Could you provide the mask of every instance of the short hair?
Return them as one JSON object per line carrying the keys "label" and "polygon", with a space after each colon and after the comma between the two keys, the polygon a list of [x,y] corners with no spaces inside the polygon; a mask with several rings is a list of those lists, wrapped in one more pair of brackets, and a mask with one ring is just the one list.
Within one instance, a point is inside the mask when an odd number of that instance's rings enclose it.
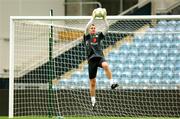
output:
{"label": "short hair", "polygon": [[95,24],[91,24],[90,26],[95,26]]}
{"label": "short hair", "polygon": [[95,24],[91,24],[88,28],[89,30],[91,26],[95,26]]}

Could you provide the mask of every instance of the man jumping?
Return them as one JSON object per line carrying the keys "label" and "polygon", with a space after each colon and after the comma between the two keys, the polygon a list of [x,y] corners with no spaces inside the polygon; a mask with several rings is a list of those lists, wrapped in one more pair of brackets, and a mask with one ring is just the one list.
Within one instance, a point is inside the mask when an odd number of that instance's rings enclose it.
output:
{"label": "man jumping", "polygon": [[[102,32],[96,32],[96,25],[92,23],[95,19],[96,18],[94,14],[93,15],[92,13],[92,17],[88,23],[85,30],[84,39],[84,43],[86,47],[87,56],[88,62],[88,68],[90,83],[90,93],[92,105],[94,107],[96,102],[95,97],[96,79],[95,80],[96,76],[98,67],[100,67],[104,69],[106,75],[110,82],[111,89],[114,89],[118,87],[118,84],[113,81],[112,77],[112,73],[106,60],[105,60],[101,45],[101,40],[103,40],[104,39],[109,27],[109,25],[107,21],[106,16],[103,16],[103,20],[105,23],[105,27],[106,27],[104,31]],[[94,11],[92,12],[94,13]]]}

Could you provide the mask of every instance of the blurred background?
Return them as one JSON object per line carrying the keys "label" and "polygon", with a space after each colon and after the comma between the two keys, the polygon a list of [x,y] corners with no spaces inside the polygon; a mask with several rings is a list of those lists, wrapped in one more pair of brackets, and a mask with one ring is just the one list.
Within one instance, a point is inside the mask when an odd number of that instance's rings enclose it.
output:
{"label": "blurred background", "polygon": [[[180,13],[180,1],[178,0],[0,0],[0,89],[3,90],[8,90],[8,86],[9,64],[9,22],[10,16],[49,16],[49,10],[52,9],[54,10],[54,16],[89,16],[95,8],[100,7],[106,8],[107,10],[107,14],[110,15],[166,15],[164,14],[173,15],[179,15]],[[8,94],[6,93],[0,92],[0,102],[0,106],[2,106],[1,104],[8,104]],[[0,111],[0,115],[2,115],[7,114],[7,110],[2,110],[4,111]],[[5,106],[6,109],[9,106]],[[5,98],[1,98],[2,96]]]}
{"label": "blurred background", "polygon": [[[178,0],[110,0],[112,1],[106,0],[0,0],[0,78],[3,79],[7,79],[8,78],[9,64],[9,20],[10,16],[48,16],[49,14],[49,10],[52,9],[54,10],[54,15],[57,16],[86,16],[91,15],[91,14],[93,10],[94,9],[98,7],[102,7],[107,9],[108,15],[123,15],[132,14],[136,11],[141,7],[147,7],[146,9],[141,12],[137,14],[139,14],[143,15],[144,14],[170,14],[174,15],[176,14],[180,14],[180,1]],[[0,83],[0,89],[1,88],[5,86],[4,84]]]}

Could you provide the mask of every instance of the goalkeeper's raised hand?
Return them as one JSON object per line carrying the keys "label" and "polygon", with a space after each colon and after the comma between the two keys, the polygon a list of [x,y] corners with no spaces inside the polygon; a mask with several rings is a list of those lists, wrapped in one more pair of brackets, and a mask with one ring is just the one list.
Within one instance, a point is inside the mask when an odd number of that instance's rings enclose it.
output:
{"label": "goalkeeper's raised hand", "polygon": [[103,8],[104,12],[103,18],[105,21],[107,14],[107,12],[105,8]]}
{"label": "goalkeeper's raised hand", "polygon": [[105,8],[97,8],[93,10],[92,15],[93,19],[98,18],[96,17],[100,18],[105,19],[107,14],[107,12]]}
{"label": "goalkeeper's raised hand", "polygon": [[94,18],[95,20],[96,15],[95,17],[96,9],[94,9],[92,13],[93,20]]}

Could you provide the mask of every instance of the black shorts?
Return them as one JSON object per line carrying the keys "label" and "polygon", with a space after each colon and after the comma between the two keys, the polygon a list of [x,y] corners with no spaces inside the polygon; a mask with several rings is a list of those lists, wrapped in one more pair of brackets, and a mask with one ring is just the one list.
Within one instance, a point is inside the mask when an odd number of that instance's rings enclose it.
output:
{"label": "black shorts", "polygon": [[102,69],[102,62],[103,62],[106,60],[102,57],[95,57],[91,59],[88,61],[88,67],[89,75],[89,79],[94,79],[96,76],[98,67],[101,67]]}

